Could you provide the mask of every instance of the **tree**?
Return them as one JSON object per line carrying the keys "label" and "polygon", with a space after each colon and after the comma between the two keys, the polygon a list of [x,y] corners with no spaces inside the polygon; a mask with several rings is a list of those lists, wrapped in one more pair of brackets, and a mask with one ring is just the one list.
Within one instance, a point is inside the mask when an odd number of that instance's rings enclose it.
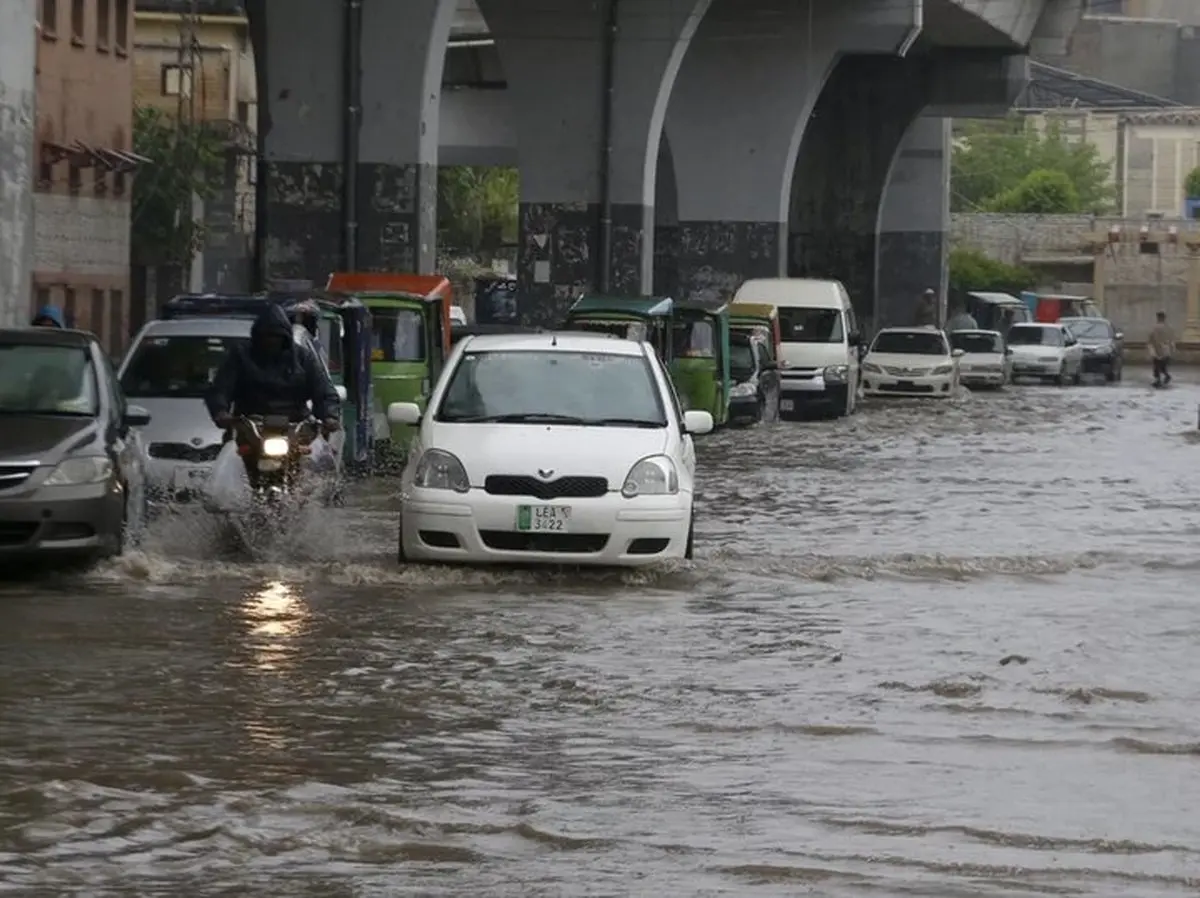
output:
{"label": "tree", "polygon": [[1026,214],[1064,214],[1077,212],[1081,209],[1079,195],[1070,177],[1063,171],[1040,169],[1029,174],[1018,184],[991,199],[985,206],[987,211]]}
{"label": "tree", "polygon": [[517,236],[519,193],[519,175],[517,169],[509,167],[455,166],[438,169],[438,220],[439,242],[448,247],[475,250],[490,239],[513,243]]}
{"label": "tree", "polygon": [[1064,211],[1103,215],[1111,210],[1116,194],[1111,180],[1112,166],[1100,158],[1098,149],[1091,143],[1066,139],[1057,123],[1049,121],[1041,134],[1025,117],[1014,116],[1001,121],[973,121],[966,124],[956,139],[952,159],[952,209],[959,212],[986,209],[1002,195],[1017,188],[1035,172],[1059,172],[1070,180],[1077,198],[1073,208]]}
{"label": "tree", "polygon": [[1185,189],[1186,197],[1190,199],[1196,198],[1200,198],[1200,166],[1190,171],[1185,180]]}
{"label": "tree", "polygon": [[133,143],[135,152],[149,159],[134,181],[132,195],[132,255],[141,264],[187,266],[203,241],[203,227],[194,221],[191,212],[194,195],[203,200],[211,198],[222,179],[227,142],[214,127],[207,123],[182,124],[177,127],[175,119],[160,109],[145,106],[134,109]]}
{"label": "tree", "polygon": [[951,288],[961,291],[1004,292],[1017,294],[1036,285],[1036,274],[1024,267],[1010,265],[992,258],[977,250],[958,246],[951,251],[949,259],[949,282]]}

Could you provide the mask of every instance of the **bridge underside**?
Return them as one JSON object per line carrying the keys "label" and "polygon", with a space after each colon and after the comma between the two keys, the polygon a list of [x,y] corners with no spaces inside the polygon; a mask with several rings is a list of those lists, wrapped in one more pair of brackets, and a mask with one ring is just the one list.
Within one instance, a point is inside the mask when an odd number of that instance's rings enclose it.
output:
{"label": "bridge underside", "polygon": [[[519,165],[521,194],[518,272],[523,319],[535,323],[555,320],[573,296],[586,289],[724,298],[747,276],[834,276],[845,282],[862,317],[880,324],[904,320],[921,289],[945,287],[949,115],[1002,114],[1027,85],[1027,47],[1068,37],[1082,0],[674,0],[620,0],[610,60],[604,37],[611,24],[595,0],[559,0],[551,6],[519,0],[477,0],[489,33],[465,35],[455,25],[455,0],[363,1],[361,35],[361,104],[356,147],[344,141],[347,99],[341,66],[311,64],[323,41],[338,36],[324,58],[338,58],[346,25],[340,5],[321,0],[247,0],[259,58],[263,167],[260,261],[264,275],[321,278],[351,257],[359,269],[432,270],[435,260],[437,164]],[[606,66],[611,63],[612,87],[606,121]]]}

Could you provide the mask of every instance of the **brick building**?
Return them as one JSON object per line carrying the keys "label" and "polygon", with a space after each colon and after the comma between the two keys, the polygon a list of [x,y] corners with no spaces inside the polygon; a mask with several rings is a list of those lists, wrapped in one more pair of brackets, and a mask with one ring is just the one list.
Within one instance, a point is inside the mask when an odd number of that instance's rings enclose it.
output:
{"label": "brick building", "polygon": [[35,228],[31,310],[48,302],[61,306],[72,325],[93,331],[111,352],[120,353],[129,339],[130,188],[136,161],[131,152],[133,68],[131,58],[133,19],[131,0],[39,0],[39,36],[36,67]]}

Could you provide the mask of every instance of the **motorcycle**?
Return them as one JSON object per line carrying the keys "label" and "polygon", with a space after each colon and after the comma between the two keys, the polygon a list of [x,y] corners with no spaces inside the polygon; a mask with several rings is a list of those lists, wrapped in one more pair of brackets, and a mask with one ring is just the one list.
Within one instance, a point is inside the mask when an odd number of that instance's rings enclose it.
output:
{"label": "motorcycle", "polygon": [[321,432],[314,418],[291,423],[286,416],[242,416],[235,419],[233,431],[238,454],[243,459],[253,499],[258,503],[274,504],[294,494],[302,475],[302,464],[312,453],[312,444]]}

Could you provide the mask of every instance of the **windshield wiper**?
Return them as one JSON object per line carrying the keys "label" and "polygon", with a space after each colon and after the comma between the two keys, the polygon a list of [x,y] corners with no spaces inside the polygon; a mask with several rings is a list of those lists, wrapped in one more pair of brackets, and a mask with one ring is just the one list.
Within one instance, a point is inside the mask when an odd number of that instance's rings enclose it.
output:
{"label": "windshield wiper", "polygon": [[582,425],[588,423],[585,419],[575,416],[541,413],[512,413],[514,414],[468,416],[442,417],[442,421],[448,423],[556,423]]}
{"label": "windshield wiper", "polygon": [[589,419],[585,423],[592,426],[609,426],[622,427],[653,428],[655,429],[665,427],[665,422],[657,421],[648,419],[626,418],[604,418],[602,419]]}

